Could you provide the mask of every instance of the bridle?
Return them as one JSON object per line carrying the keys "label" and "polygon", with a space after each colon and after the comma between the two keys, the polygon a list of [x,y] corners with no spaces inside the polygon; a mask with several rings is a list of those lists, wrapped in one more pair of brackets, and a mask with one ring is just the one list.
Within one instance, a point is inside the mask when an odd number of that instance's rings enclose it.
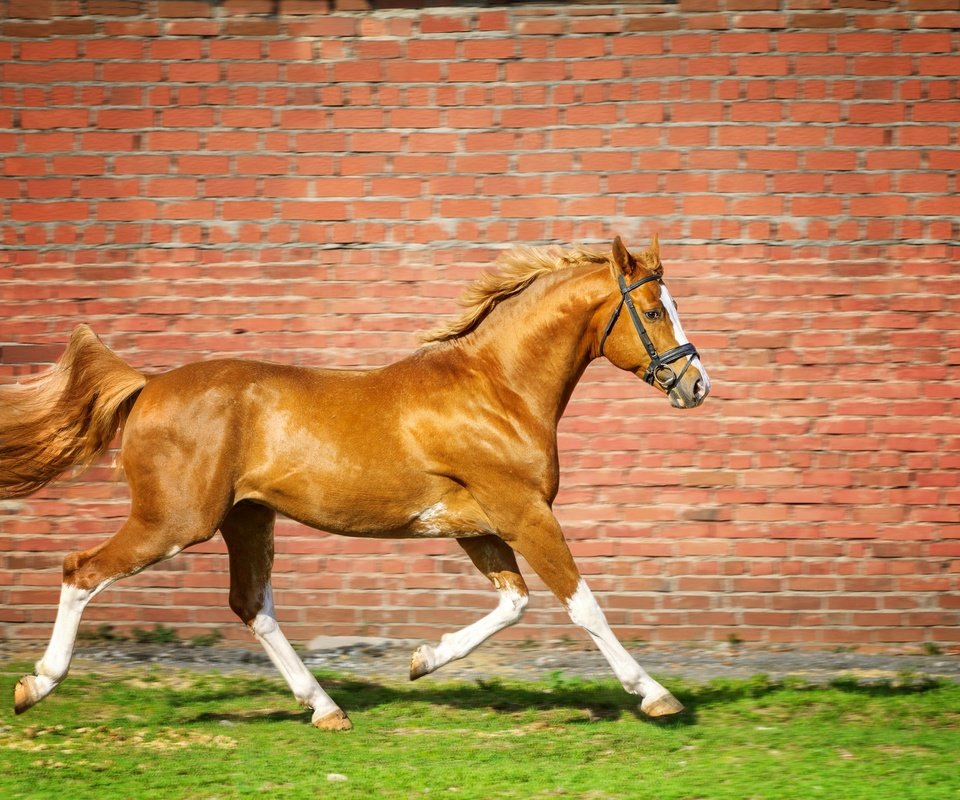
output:
{"label": "bridle", "polygon": [[[681,380],[694,358],[698,357],[698,352],[692,343],[685,343],[659,354],[645,329],[630,293],[646,283],[653,281],[660,281],[660,277],[654,274],[648,275],[628,286],[622,275],[617,275],[621,295],[621,299],[608,322],[601,338],[598,356],[603,356],[605,343],[618,319],[625,303],[637,333],[650,359],[650,363],[644,375],[644,381],[652,385],[657,385],[668,391]],[[669,365],[686,356],[687,360],[679,375]]]}

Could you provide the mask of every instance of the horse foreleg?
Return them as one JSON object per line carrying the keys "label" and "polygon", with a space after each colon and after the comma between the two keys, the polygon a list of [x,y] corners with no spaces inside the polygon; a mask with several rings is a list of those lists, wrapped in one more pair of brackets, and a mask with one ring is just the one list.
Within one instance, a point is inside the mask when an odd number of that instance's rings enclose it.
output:
{"label": "horse foreleg", "polygon": [[478,621],[454,633],[443,635],[438,646],[422,645],[413,654],[410,667],[410,679],[414,680],[432,672],[450,661],[462,658],[495,633],[515,623],[520,619],[528,601],[528,590],[518,568],[514,552],[499,538],[490,535],[481,537],[458,540],[477,568],[487,576],[499,593],[498,607]]}
{"label": "horse foreleg", "polygon": [[280,628],[274,608],[270,578],[273,560],[273,527],[276,513],[266,507],[246,502],[234,507],[221,525],[221,531],[228,548],[231,579],[229,601],[232,609],[248,627],[263,647],[269,658],[287,683],[300,704],[313,710],[312,722],[315,727],[326,730],[345,731],[353,727],[346,715],[324,691],[292,647]]}
{"label": "horse foreleg", "polygon": [[586,631],[605,657],[626,691],[643,697],[639,710],[652,717],[665,716],[683,711],[683,705],[665,688],[651,677],[623,647],[613,632],[587,584],[580,575],[558,523],[551,513],[545,511],[523,529],[523,533],[510,543],[523,556],[566,608],[572,621]]}
{"label": "horse foreleg", "polygon": [[642,696],[641,711],[652,717],[665,716],[683,711],[683,705],[666,689],[652,678],[623,647],[609,626],[601,609],[585,581],[581,578],[574,593],[565,604],[571,619],[588,633],[610,664],[614,672],[628,692]]}

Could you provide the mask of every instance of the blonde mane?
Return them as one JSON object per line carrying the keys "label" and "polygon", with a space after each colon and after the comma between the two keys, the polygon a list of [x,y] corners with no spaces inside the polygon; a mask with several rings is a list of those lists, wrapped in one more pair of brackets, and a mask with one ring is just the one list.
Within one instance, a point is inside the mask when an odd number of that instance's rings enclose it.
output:
{"label": "blonde mane", "polygon": [[567,251],[551,248],[519,247],[502,254],[497,260],[498,271],[483,273],[480,278],[467,288],[457,302],[465,309],[459,317],[422,335],[420,340],[426,343],[446,341],[464,336],[474,330],[500,302],[521,292],[542,275],[583,265],[602,264],[610,263],[610,256],[578,248]]}

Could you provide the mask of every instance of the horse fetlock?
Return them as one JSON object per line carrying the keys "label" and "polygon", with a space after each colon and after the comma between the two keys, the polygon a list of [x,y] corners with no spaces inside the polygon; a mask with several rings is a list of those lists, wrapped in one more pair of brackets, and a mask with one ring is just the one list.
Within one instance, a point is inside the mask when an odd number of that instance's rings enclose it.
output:
{"label": "horse fetlock", "polygon": [[23,713],[38,703],[51,693],[59,682],[45,675],[27,675],[20,679],[16,685],[14,693],[14,710],[18,715]]}

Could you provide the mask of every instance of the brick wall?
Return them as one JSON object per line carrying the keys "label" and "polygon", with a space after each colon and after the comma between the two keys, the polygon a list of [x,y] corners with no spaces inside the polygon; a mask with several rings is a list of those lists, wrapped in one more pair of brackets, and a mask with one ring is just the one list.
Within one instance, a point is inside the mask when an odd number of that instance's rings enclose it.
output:
{"label": "brick wall", "polygon": [[[682,0],[678,3],[399,3],[272,1],[1,0],[0,5],[0,377],[26,374],[55,359],[74,324],[87,320],[130,364],[153,371],[224,353],[314,365],[382,365],[415,348],[415,333],[455,310],[453,297],[507,244],[606,243],[615,231],[636,245],[659,230],[671,287],[714,381],[714,396],[697,412],[674,412],[647,387],[602,363],[590,367],[561,426],[563,488],[556,507],[583,570],[622,636],[653,641],[726,639],[830,645],[960,641],[960,437],[958,224],[960,4],[954,0]],[[495,599],[453,543],[361,541],[329,537],[284,521],[279,527],[275,587],[282,621],[294,641],[323,633],[435,637],[488,611]],[[49,634],[63,556],[115,532],[126,512],[126,493],[107,464],[22,501],[0,503],[0,635],[24,640]],[[185,636],[217,628],[233,638],[247,636],[226,608],[226,558],[216,540],[110,589],[89,608],[86,626],[173,625]],[[522,626],[500,635],[513,638],[579,636],[536,582],[534,603]]]}

